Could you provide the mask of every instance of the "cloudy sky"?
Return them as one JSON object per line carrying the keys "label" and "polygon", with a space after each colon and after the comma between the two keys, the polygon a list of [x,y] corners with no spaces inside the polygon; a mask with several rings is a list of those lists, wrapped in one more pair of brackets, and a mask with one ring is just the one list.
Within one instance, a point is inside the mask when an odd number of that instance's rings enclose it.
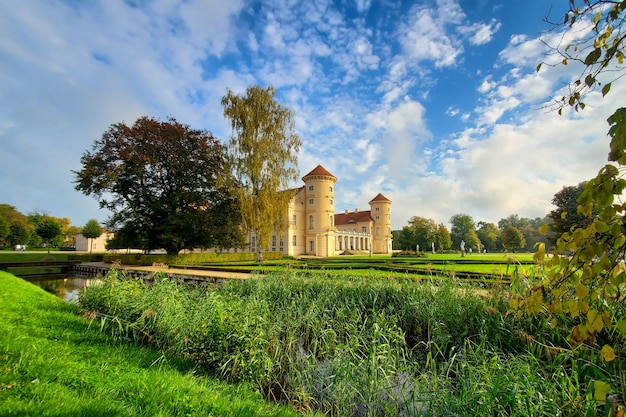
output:
{"label": "cloudy sky", "polygon": [[626,82],[617,83],[603,100],[597,93],[588,96],[584,112],[564,111],[562,117],[545,109],[552,97],[562,95],[567,81],[581,73],[575,65],[549,67],[535,73],[537,63],[561,61],[546,54],[546,46],[585,35],[583,30],[549,32],[544,19],[552,6],[553,21],[564,15],[567,0],[269,0],[265,1],[223,0],[37,0],[0,2],[0,200],[26,214],[37,210],[69,219],[80,227],[92,218],[104,221],[109,214],[98,209],[97,201],[74,190],[72,170],[80,170],[80,158],[113,122],[133,123],[139,116],[174,117],[194,128],[208,130],[226,143],[231,132],[219,102],[228,87],[239,94],[252,84],[275,86],[278,100],[296,113],[296,129],[304,144],[298,159],[301,176],[321,164],[336,176],[336,210],[368,209],[368,203],[379,191],[392,200],[392,228],[401,229],[412,216],[423,216],[448,225],[449,218],[456,213],[469,214],[477,221],[495,222],[514,213],[524,217],[542,217],[552,209],[550,200],[561,188],[591,178],[605,164],[608,147],[606,118],[623,102]]}

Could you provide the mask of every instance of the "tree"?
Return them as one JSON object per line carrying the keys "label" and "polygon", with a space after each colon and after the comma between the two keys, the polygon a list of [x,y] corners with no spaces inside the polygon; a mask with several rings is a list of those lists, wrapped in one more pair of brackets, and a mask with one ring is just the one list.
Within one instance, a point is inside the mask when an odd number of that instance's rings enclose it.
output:
{"label": "tree", "polygon": [[[453,246],[455,249],[460,247],[461,241],[465,242],[466,247],[476,247],[479,242],[475,232],[475,223],[471,216],[464,214],[455,214],[450,218],[451,228],[451,238]],[[473,235],[469,232],[474,232]]]}
{"label": "tree", "polygon": [[292,194],[283,192],[298,178],[297,155],[302,143],[293,130],[293,113],[275,100],[275,88],[269,87],[264,89],[258,86],[252,86],[247,89],[245,95],[238,95],[229,90],[222,100],[224,116],[230,120],[232,129],[229,151],[234,177],[239,180],[239,185],[233,189],[241,207],[242,222],[245,230],[250,231],[256,240],[256,256],[258,262],[262,262],[262,249],[269,246],[271,236],[274,231],[278,234],[286,229],[285,215]]}
{"label": "tree", "polygon": [[413,231],[415,237],[414,248],[418,245],[422,251],[431,249],[432,243],[436,241],[437,225],[434,220],[421,217],[413,216],[409,222],[409,226]]}
{"label": "tree", "polygon": [[556,243],[556,241],[563,233],[571,231],[574,228],[583,228],[589,225],[593,220],[592,216],[588,216],[582,213],[578,212],[578,199],[585,189],[586,182],[582,182],[575,186],[566,186],[554,195],[552,202],[557,208],[549,213],[548,216],[551,220],[549,227],[554,234],[551,243]]}
{"label": "tree", "polygon": [[484,248],[486,248],[489,252],[493,252],[497,251],[499,245],[501,232],[495,224],[483,222],[479,222],[478,225],[477,236],[481,242]]}
{"label": "tree", "polygon": [[0,216],[5,217],[3,218],[9,222],[9,231],[8,235],[5,239],[5,242],[10,246],[14,246],[20,244],[28,244],[30,237],[34,232],[34,226],[29,222],[27,217],[18,211],[17,211],[15,207],[7,204],[0,204]]}
{"label": "tree", "polygon": [[46,244],[49,254],[50,252],[50,248],[55,245],[55,241],[61,234],[61,227],[57,220],[49,216],[44,216],[38,223],[36,227],[36,231],[37,235],[41,237],[42,241]]}
{"label": "tree", "polygon": [[164,123],[153,118],[141,117],[130,127],[122,123],[113,124],[94,144],[92,152],[85,152],[81,159],[82,169],[74,172],[76,179],[76,189],[97,199],[101,207],[110,210],[112,214],[107,224],[113,231],[131,223],[135,232],[139,234],[144,250],[163,248],[170,254],[177,254],[180,250],[212,246],[220,236],[206,233],[207,229],[218,230],[225,217],[229,219],[229,224],[237,224],[238,211],[226,183],[230,183],[225,149],[211,134],[203,130],[195,130],[171,117]]}
{"label": "tree", "polygon": [[446,250],[451,248],[452,242],[450,233],[444,224],[439,224],[437,230],[435,237],[435,247],[441,250]]}
{"label": "tree", "polygon": [[502,244],[504,248],[508,251],[513,252],[517,249],[523,248],[526,244],[523,233],[517,227],[513,226],[508,226],[502,231],[501,238]]}
{"label": "tree", "polygon": [[9,236],[10,230],[10,224],[1,214],[0,217],[0,246],[4,246],[5,244],[5,239]]}
{"label": "tree", "polygon": [[416,239],[414,231],[410,226],[404,226],[399,235],[398,242],[400,246],[400,249],[405,250],[414,250],[416,247]]}
{"label": "tree", "polygon": [[546,243],[547,241],[546,236],[539,232],[539,228],[546,223],[551,223],[551,219],[541,218],[538,217],[534,219],[519,217],[516,213],[505,218],[501,219],[498,223],[500,231],[504,231],[508,226],[513,226],[520,230],[522,233],[526,242],[525,247],[519,249],[530,251],[534,251],[537,243]]}
{"label": "tree", "polygon": [[81,233],[84,237],[88,239],[89,252],[91,253],[91,249],[92,245],[91,245],[89,240],[97,238],[101,236],[103,232],[103,230],[99,222],[94,219],[90,219],[85,225],[82,229]]}

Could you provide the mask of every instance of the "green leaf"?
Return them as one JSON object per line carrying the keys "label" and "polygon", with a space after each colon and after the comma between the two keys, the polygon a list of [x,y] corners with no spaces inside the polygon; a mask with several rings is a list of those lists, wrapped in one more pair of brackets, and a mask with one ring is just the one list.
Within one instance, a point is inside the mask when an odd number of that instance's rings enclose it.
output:
{"label": "green leaf", "polygon": [[606,83],[602,89],[602,95],[605,96],[607,95],[610,90],[611,86],[611,83]]}
{"label": "green leaf", "polygon": [[539,63],[536,68],[536,72],[539,72],[541,68],[542,64],[543,63]]}
{"label": "green leaf", "polygon": [[590,87],[595,83],[595,78],[590,74],[588,74],[585,78],[585,84]]}

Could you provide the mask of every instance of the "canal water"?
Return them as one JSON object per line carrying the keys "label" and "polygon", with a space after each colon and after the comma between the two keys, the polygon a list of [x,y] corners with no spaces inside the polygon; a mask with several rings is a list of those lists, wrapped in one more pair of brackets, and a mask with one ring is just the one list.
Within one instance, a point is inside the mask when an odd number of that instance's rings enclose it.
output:
{"label": "canal water", "polygon": [[78,301],[79,292],[83,289],[100,278],[70,277],[64,277],[66,278],[44,279],[37,279],[27,280],[31,283],[38,286],[47,291],[58,296],[66,301],[74,303]]}

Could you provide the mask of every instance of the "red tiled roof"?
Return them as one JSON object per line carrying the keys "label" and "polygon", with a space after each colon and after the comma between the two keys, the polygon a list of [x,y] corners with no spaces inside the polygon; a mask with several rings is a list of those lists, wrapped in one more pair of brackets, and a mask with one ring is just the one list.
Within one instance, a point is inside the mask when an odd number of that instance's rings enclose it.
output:
{"label": "red tiled roof", "polygon": [[308,177],[311,176],[329,176],[335,179],[336,181],[336,177],[328,171],[327,171],[323,166],[319,165],[316,167],[302,178],[303,180]]}
{"label": "red tiled roof", "polygon": [[391,200],[390,200],[380,193],[369,202],[386,201],[391,202]]}
{"label": "red tiled roof", "polygon": [[345,225],[356,222],[356,223],[373,221],[371,215],[371,211],[357,211],[359,212],[354,212],[335,214],[334,219],[337,226]]}

